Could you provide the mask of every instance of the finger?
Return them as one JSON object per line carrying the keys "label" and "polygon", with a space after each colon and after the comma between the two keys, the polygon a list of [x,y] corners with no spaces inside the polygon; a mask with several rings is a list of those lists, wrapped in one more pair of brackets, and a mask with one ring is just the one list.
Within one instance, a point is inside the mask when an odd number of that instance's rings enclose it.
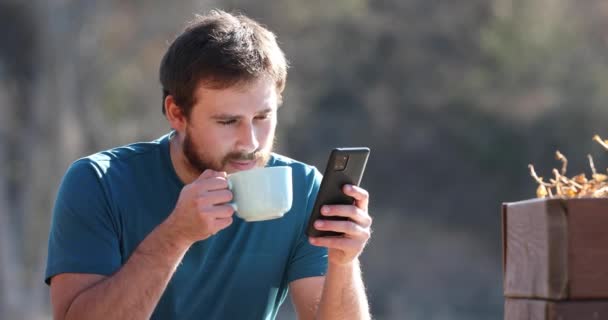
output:
{"label": "finger", "polygon": [[206,207],[199,209],[199,213],[203,218],[214,219],[220,219],[230,217],[234,214],[234,210],[231,206],[227,205],[215,205],[217,206]]}
{"label": "finger", "polygon": [[347,195],[353,197],[355,200],[355,205],[360,208],[366,211],[367,211],[368,207],[369,199],[369,195],[368,191],[360,187],[348,184],[346,184],[343,188],[343,192]]}
{"label": "finger", "polygon": [[228,189],[228,182],[226,178],[224,177],[217,176],[201,180],[197,180],[196,185],[196,187],[204,193],[204,192],[224,189]]}
{"label": "finger", "polygon": [[216,210],[214,216],[215,214],[216,219],[220,219],[231,218],[234,214],[235,211],[233,207],[229,205],[225,204],[223,205],[214,206],[214,207],[217,211]]}
{"label": "finger", "polygon": [[204,192],[196,199],[198,207],[203,208],[220,204],[225,204],[233,199],[233,193],[227,189],[219,190]]}
{"label": "finger", "polygon": [[372,220],[368,213],[360,208],[353,205],[324,205],[321,209],[321,214],[324,216],[339,216],[346,217],[350,219],[363,227],[367,228],[372,225]]}
{"label": "finger", "polygon": [[365,243],[360,240],[353,239],[340,237],[312,237],[308,239],[312,245],[334,249],[338,249],[344,251],[350,252],[355,251],[360,251]]}
{"label": "finger", "polygon": [[197,179],[196,181],[208,179],[214,177],[225,177],[227,176],[226,172],[211,170],[213,169],[206,169]]}
{"label": "finger", "polygon": [[337,232],[344,233],[345,237],[362,239],[366,240],[370,237],[370,233],[369,229],[361,227],[361,226],[351,221],[341,221],[321,220],[317,220],[314,225],[317,230],[324,231],[332,231]]}
{"label": "finger", "polygon": [[218,231],[226,228],[232,224],[233,220],[233,218],[231,217],[227,217],[223,218],[219,218],[215,220],[215,227]]}

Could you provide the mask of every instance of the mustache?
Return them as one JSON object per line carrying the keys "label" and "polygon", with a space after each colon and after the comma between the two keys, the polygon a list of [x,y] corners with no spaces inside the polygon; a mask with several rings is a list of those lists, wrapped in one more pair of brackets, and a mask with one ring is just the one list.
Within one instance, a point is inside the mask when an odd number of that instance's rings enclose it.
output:
{"label": "mustache", "polygon": [[257,149],[254,151],[249,153],[245,152],[232,152],[228,154],[225,158],[225,162],[230,161],[247,161],[258,160],[262,158],[264,154],[264,153],[261,149]]}

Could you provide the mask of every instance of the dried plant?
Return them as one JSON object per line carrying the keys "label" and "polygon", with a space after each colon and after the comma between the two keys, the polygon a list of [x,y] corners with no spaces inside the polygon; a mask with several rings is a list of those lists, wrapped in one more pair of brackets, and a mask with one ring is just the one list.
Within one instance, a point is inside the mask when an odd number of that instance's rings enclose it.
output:
{"label": "dried plant", "polygon": [[[556,151],[556,159],[562,162],[561,172],[556,169],[552,169],[553,177],[548,182],[544,181],[543,177],[539,177],[536,173],[532,164],[529,165],[530,174],[539,185],[536,191],[537,197],[541,198],[550,197],[571,198],[594,197],[592,198],[608,197],[608,175],[597,172],[591,155],[587,155],[591,171],[591,179],[588,179],[584,173],[569,178],[566,176],[568,161],[566,157],[558,151]],[[608,140],[602,140],[597,134],[592,139],[597,142],[608,151]]]}

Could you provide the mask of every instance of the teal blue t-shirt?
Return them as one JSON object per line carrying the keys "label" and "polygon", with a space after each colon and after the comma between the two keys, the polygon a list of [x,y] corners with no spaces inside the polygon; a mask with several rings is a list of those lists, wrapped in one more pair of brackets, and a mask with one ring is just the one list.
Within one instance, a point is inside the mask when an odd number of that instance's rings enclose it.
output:
{"label": "teal blue t-shirt", "polygon": [[[151,319],[273,319],[287,294],[289,282],[302,278],[325,275],[327,267],[327,249],[310,245],[305,234],[305,227],[321,181],[321,174],[313,167],[274,153],[267,166],[291,166],[293,174],[293,205],[283,218],[258,222],[247,222],[235,216],[231,225],[208,239],[195,243],[187,252],[156,307]],[[146,143],[137,143],[101,152],[74,162],[63,178],[55,204],[51,226],[45,282],[49,284],[53,276],[62,273],[83,273],[111,275],[123,265],[141,241],[172,212],[183,185],[176,174],[170,159],[168,134],[156,140]]]}

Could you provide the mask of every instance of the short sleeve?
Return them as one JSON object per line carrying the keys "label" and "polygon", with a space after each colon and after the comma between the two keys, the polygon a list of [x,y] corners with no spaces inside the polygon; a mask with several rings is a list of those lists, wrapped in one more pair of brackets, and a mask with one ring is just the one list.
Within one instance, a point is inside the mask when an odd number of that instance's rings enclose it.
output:
{"label": "short sleeve", "polygon": [[53,210],[48,248],[47,266],[45,276],[45,282],[49,285],[53,276],[63,273],[85,273],[107,275],[114,273],[121,266],[121,257],[117,224],[112,215],[112,211],[103,184],[104,171],[91,160],[81,159],[71,165],[61,183]]}
{"label": "short sleeve", "polygon": [[308,237],[305,232],[306,226],[318,192],[322,178],[322,176],[318,170],[313,169],[310,175],[309,181],[309,185],[306,202],[305,214],[306,218],[296,244],[295,249],[291,255],[287,272],[287,282],[289,283],[295,280],[308,277],[321,276],[325,275],[327,268],[327,249],[323,247],[314,246],[308,242]]}

